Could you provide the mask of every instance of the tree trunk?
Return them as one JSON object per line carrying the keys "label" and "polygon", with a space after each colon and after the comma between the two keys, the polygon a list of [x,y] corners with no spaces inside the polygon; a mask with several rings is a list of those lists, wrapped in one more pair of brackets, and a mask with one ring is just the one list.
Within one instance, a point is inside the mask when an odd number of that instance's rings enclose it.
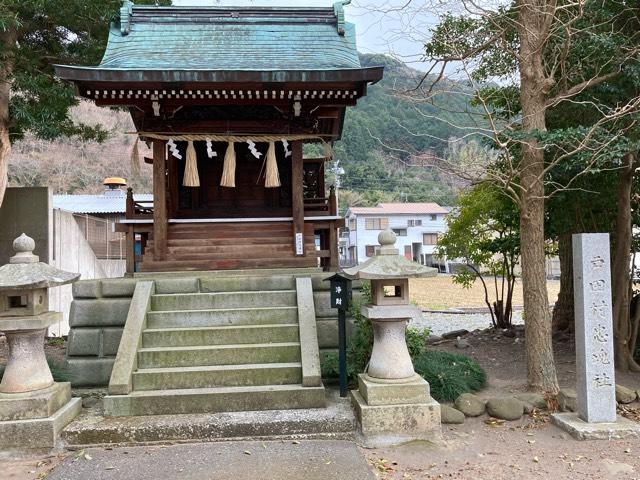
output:
{"label": "tree trunk", "polygon": [[574,317],[574,296],[573,281],[572,234],[564,234],[559,237],[559,255],[561,271],[560,278],[560,289],[557,301],[553,310],[553,318],[552,323],[554,331],[560,331],[573,332],[575,324]]}
{"label": "tree trunk", "polygon": [[527,365],[527,381],[529,389],[554,395],[559,391],[553,354],[551,322],[546,284],[544,218],[544,153],[535,135],[546,130],[545,116],[546,110],[546,101],[551,84],[545,76],[543,61],[544,47],[554,13],[552,2],[540,0],[518,1],[520,48],[519,61],[521,85],[520,96],[523,117],[522,123],[525,139],[522,145],[522,155],[520,173],[521,192],[520,203],[520,223],[522,274],[525,318],[525,345]]}
{"label": "tree trunk", "polygon": [[623,167],[620,172],[618,190],[618,203],[612,265],[612,285],[613,319],[615,363],[616,368],[623,371],[640,369],[633,359],[633,354],[630,350],[630,343],[632,332],[630,314],[630,257],[632,236],[631,201],[632,186],[637,156],[633,153],[628,153],[623,159]]}
{"label": "tree trunk", "polygon": [[9,105],[13,66],[12,53],[16,39],[16,34],[14,29],[9,29],[5,31],[0,31],[0,52],[4,52],[4,56],[0,56],[0,205],[1,207],[7,185],[8,179],[8,167],[9,155],[11,151],[11,143],[9,133],[10,120],[9,117]]}

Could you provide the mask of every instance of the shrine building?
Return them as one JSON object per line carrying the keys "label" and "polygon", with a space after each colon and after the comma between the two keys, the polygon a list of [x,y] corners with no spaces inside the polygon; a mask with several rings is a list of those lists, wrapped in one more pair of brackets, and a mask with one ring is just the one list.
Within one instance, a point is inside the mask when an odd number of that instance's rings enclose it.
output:
{"label": "shrine building", "polygon": [[[325,164],[331,157],[331,144],[341,137],[346,109],[367,94],[367,86],[382,79],[383,67],[363,68],[357,53],[354,26],[345,21],[342,1],[328,8],[294,7],[219,7],[138,6],[124,0],[118,20],[112,22],[105,54],[99,66],[56,66],[57,76],[76,85],[76,94],[101,106],[128,107],[135,126],[135,136],[152,147],[153,159],[144,159],[153,165],[153,204],[136,202],[129,191],[127,217],[121,226],[127,234],[128,272],[286,268],[322,266],[327,271],[338,267],[337,229],[344,224],[337,211],[334,191],[325,185]],[[319,144],[322,156],[303,158],[304,144]],[[136,238],[142,245],[142,255],[134,256]]]}
{"label": "shrine building", "polygon": [[[356,47],[354,26],[344,20],[344,1],[325,8],[291,7],[234,7],[138,6],[124,0],[119,17],[112,22],[104,59],[98,66],[55,66],[59,78],[74,83],[77,95],[103,106],[128,107],[136,130],[130,133],[152,148],[153,199],[152,203],[128,192],[126,218],[120,225],[127,235],[127,277],[75,282],[65,365],[75,387],[108,387],[103,403],[106,417],[315,408],[327,405],[320,364],[330,365],[339,343],[338,311],[331,307],[328,277],[338,266],[338,230],[343,224],[333,190],[325,185],[325,163],[331,159],[332,144],[341,137],[346,110],[366,94],[368,86],[382,79],[383,67],[362,68]],[[360,284],[354,282],[354,301],[361,296]],[[303,157],[304,144],[313,146],[308,158]]]}

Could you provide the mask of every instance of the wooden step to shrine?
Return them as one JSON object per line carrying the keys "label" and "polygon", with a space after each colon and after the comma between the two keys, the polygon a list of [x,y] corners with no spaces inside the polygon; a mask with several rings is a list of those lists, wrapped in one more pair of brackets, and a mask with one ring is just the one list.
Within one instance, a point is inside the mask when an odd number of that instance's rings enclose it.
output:
{"label": "wooden step to shrine", "polygon": [[200,260],[173,260],[155,261],[147,258],[145,254],[145,258],[139,267],[142,272],[162,272],[170,270],[179,271],[202,271],[209,270],[213,271],[222,270],[245,269],[274,268],[299,268],[317,266],[317,259],[314,257],[301,257],[260,259],[234,259],[228,258],[216,260],[198,261]]}
{"label": "wooden step to shrine", "polygon": [[300,268],[317,266],[318,261],[315,255],[316,250],[314,233],[311,227],[307,225],[304,237],[305,256],[295,256],[295,243],[291,222],[256,222],[254,223],[174,223],[169,225],[165,258],[161,260],[154,258],[156,245],[152,237],[148,240],[138,271],[148,272],[174,270],[179,271],[275,268]]}
{"label": "wooden step to shrine", "polygon": [[[315,408],[326,406],[323,385],[303,387],[303,363],[310,353],[303,355],[298,310],[299,287],[294,275],[249,275],[231,278],[215,277],[199,281],[199,293],[149,293],[149,307],[137,346],[135,367],[131,374],[131,393],[124,395],[108,395],[104,400],[105,414],[113,416],[224,412],[228,411]],[[311,282],[307,280],[307,299],[313,297]]]}

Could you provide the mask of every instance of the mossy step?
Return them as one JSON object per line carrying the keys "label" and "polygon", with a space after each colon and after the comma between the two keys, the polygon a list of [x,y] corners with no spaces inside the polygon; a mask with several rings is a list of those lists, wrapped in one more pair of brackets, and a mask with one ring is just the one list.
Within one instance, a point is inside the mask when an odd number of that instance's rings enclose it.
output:
{"label": "mossy step", "polygon": [[268,410],[322,408],[326,406],[324,387],[303,387],[299,385],[271,385],[269,386],[232,387],[222,387],[195,389],[135,391],[128,395],[108,396],[104,398],[105,414],[109,416],[165,415]]}
{"label": "mossy step", "polygon": [[295,306],[297,302],[296,290],[272,290],[270,291],[246,291],[201,293],[169,294],[153,295],[151,299],[151,310],[156,311],[164,311],[210,309],[240,308],[255,307],[276,307]]}
{"label": "mossy step", "polygon": [[299,362],[301,357],[300,344],[296,342],[288,342],[284,343],[244,344],[209,346],[141,348],[138,352],[138,368],[154,368],[200,366],[225,365],[237,365],[251,363],[280,363]]}
{"label": "mossy step", "polygon": [[230,326],[253,325],[298,324],[298,314],[297,307],[263,307],[251,308],[178,310],[147,313],[147,327],[152,329],[165,328]]}
{"label": "mossy step", "polygon": [[207,327],[169,328],[147,329],[142,332],[142,347],[147,348],[169,346],[186,346],[265,343],[282,342],[299,342],[299,328],[297,324],[282,324],[280,325],[250,325]]}
{"label": "mossy step", "polygon": [[133,387],[135,391],[146,390],[224,387],[243,386],[300,384],[302,380],[302,370],[300,362],[283,363],[203,366],[190,367],[140,369],[133,374]]}

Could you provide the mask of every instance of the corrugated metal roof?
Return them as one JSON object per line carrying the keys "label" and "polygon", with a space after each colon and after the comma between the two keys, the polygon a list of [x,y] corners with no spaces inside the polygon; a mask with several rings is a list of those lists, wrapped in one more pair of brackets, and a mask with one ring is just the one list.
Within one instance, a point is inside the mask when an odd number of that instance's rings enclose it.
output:
{"label": "corrugated metal roof", "polygon": [[[107,48],[99,69],[122,70],[235,70],[256,71],[360,69],[361,65],[357,53],[354,25],[346,22],[331,8],[253,7],[181,7],[133,6],[129,15],[122,21],[111,25]],[[339,28],[344,28],[344,35],[339,34]]]}
{"label": "corrugated metal roof", "polygon": [[435,203],[430,202],[428,203],[381,203],[375,207],[353,207],[349,208],[349,212],[357,215],[378,214],[384,214],[388,215],[397,214],[404,214],[408,215],[415,214],[446,214],[450,213],[447,209]]}
{"label": "corrugated metal roof", "polygon": [[[126,211],[126,195],[123,191],[122,194],[115,195],[110,193],[99,195],[53,195],[53,207],[75,213],[97,214],[118,213],[124,214]],[[151,194],[134,194],[134,201],[153,201],[153,195]]]}

